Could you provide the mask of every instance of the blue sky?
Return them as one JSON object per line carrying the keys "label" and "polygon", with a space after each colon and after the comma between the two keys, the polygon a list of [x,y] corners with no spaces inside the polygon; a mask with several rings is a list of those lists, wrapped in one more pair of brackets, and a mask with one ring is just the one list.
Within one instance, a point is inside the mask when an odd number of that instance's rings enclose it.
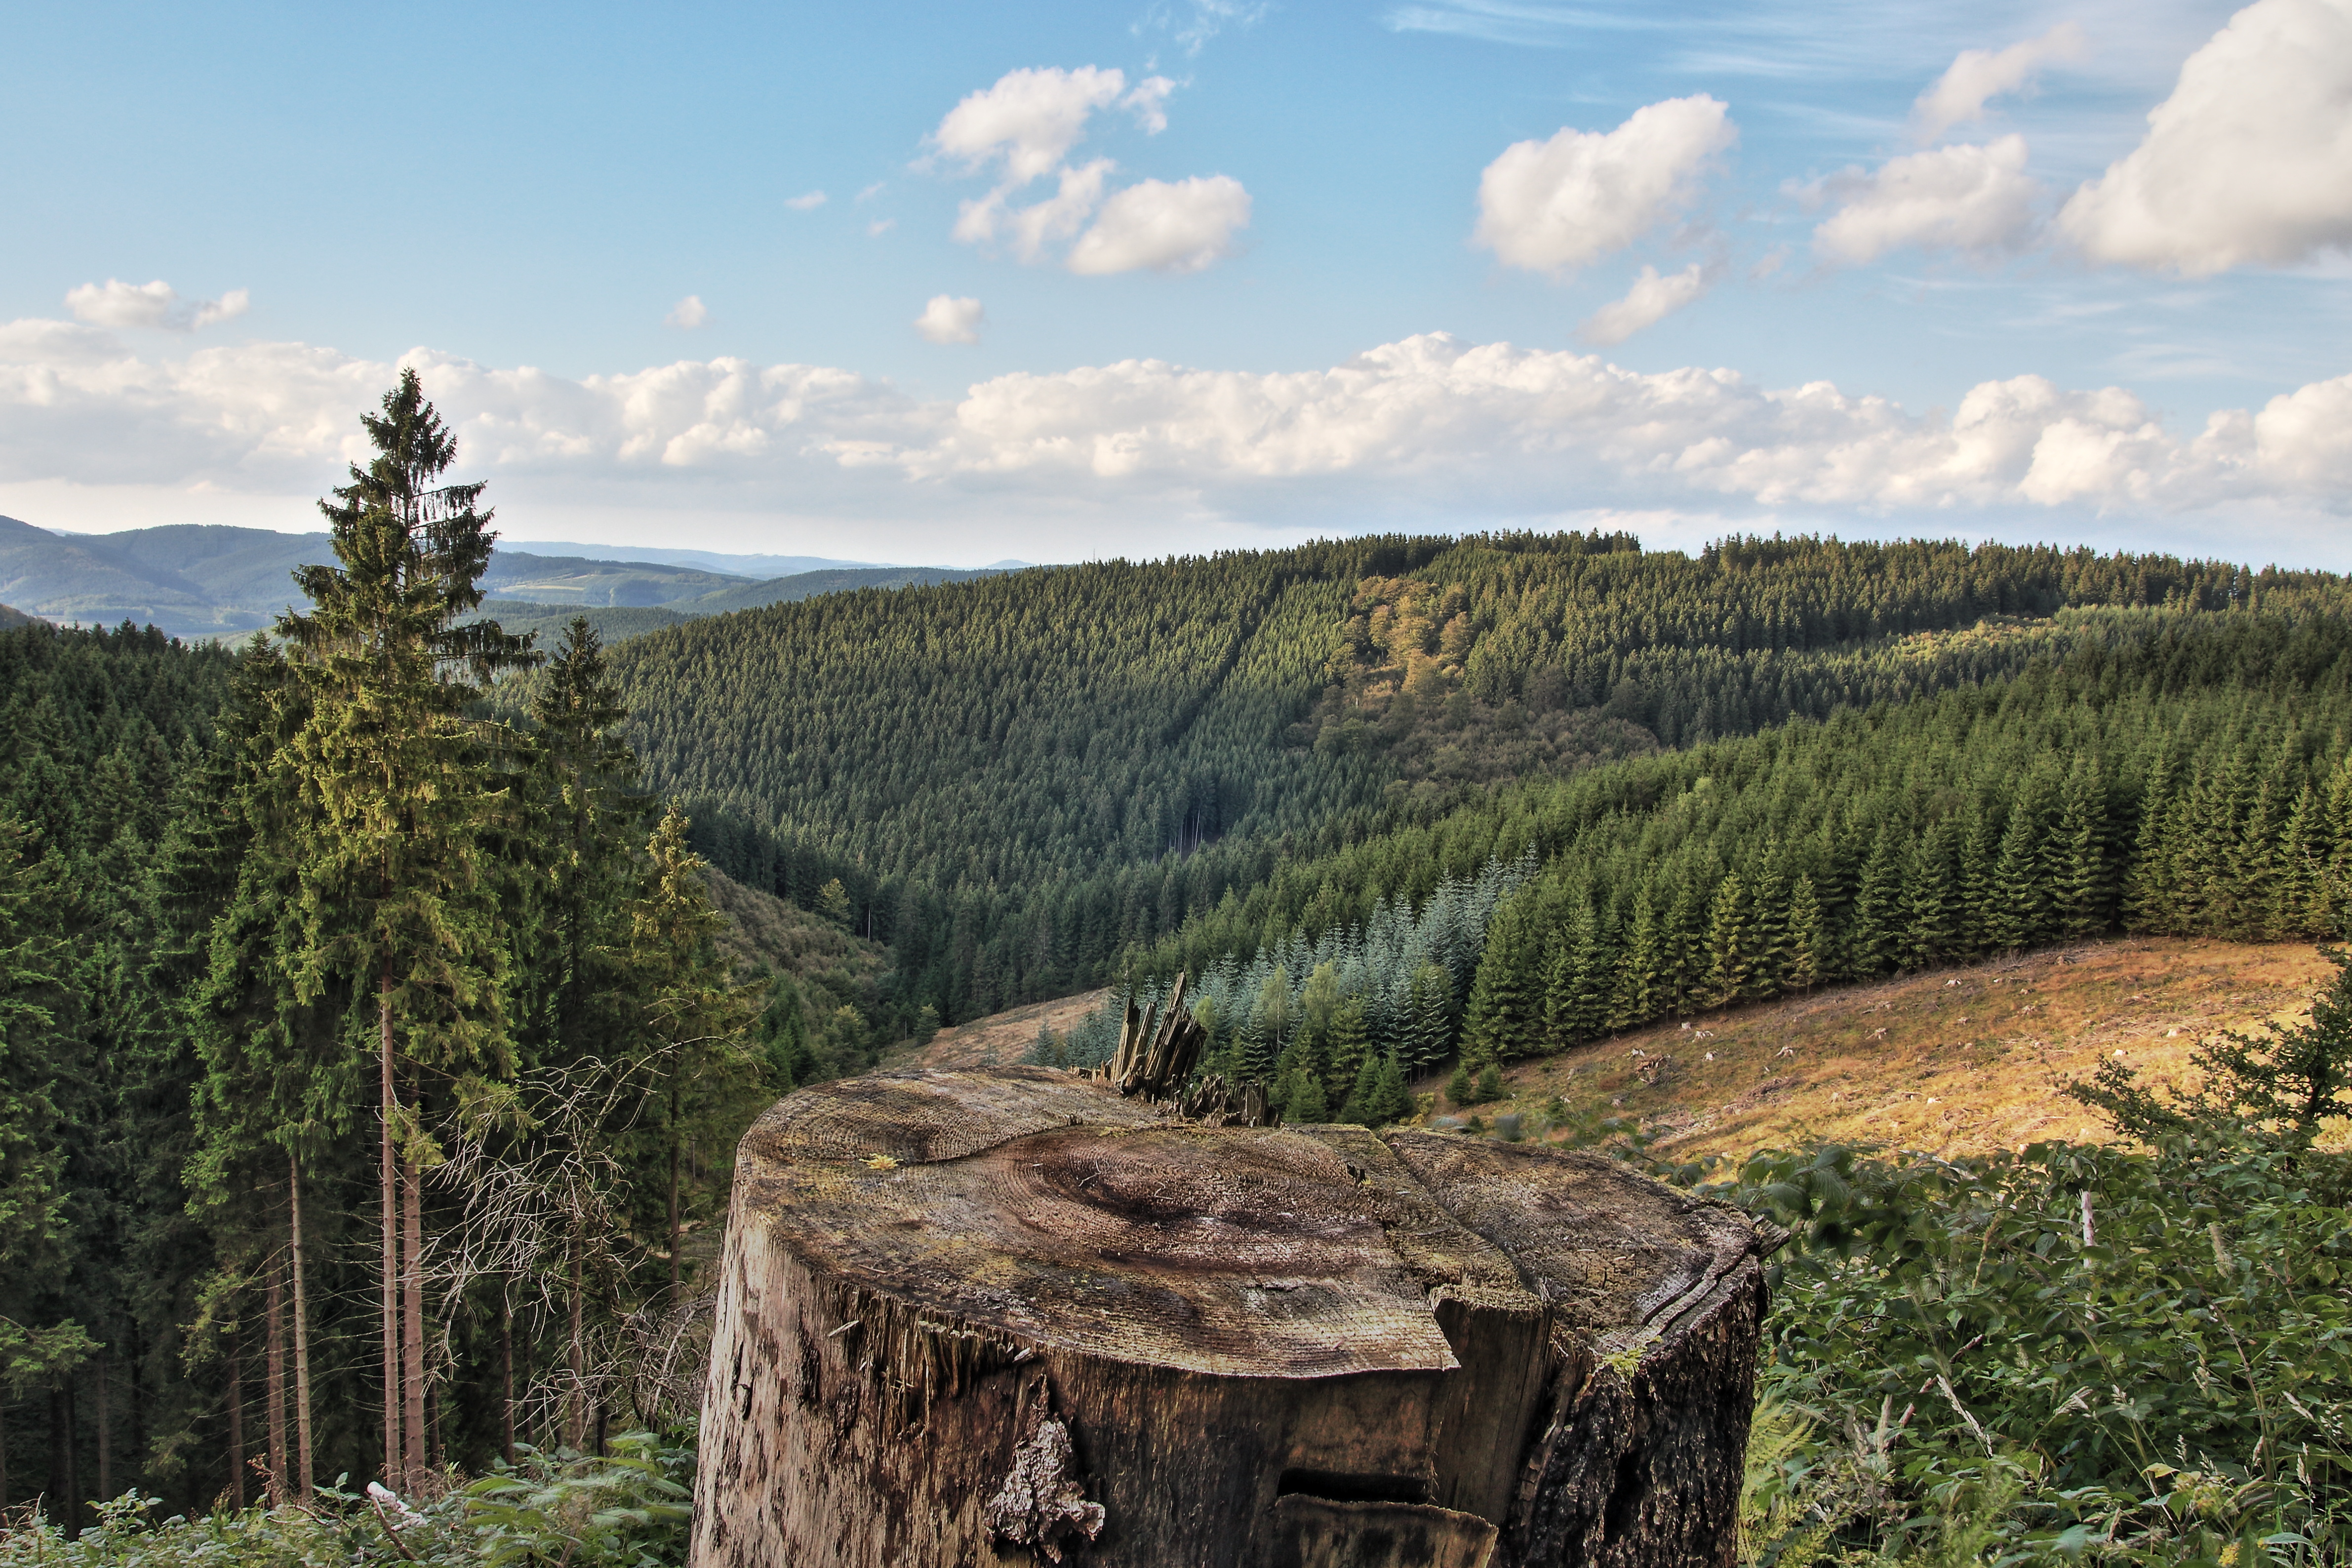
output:
{"label": "blue sky", "polygon": [[512,535],[958,562],[1193,551],[1367,528],[1620,523],[1675,545],[1744,527],[2086,540],[2347,566],[2352,398],[2352,6],[2342,0],[2072,5],[1199,4],[766,7],[49,8],[16,18],[0,76],[0,511],[66,529],[198,520],[299,528],[396,361],[420,363]]}

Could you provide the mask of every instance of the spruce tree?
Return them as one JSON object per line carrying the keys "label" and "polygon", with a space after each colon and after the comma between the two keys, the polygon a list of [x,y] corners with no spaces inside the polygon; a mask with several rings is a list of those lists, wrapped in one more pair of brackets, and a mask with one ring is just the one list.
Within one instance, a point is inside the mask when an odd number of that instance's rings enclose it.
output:
{"label": "spruce tree", "polygon": [[491,768],[499,739],[467,710],[497,670],[528,661],[528,647],[490,622],[461,623],[478,605],[495,537],[478,503],[482,484],[440,485],[457,448],[411,368],[363,424],[376,453],[321,505],[339,564],[303,566],[295,578],[314,608],[283,615],[277,625],[309,712],[280,754],[297,782],[297,998],[307,1001],[353,980],[375,994],[386,1476],[400,1484],[421,1478],[425,1468],[422,1167],[436,1156],[413,1100],[419,1069],[460,1084],[509,1067],[495,904],[484,846],[504,783]]}
{"label": "spruce tree", "polygon": [[1788,988],[1800,992],[1809,991],[1826,977],[1822,956],[1826,946],[1823,917],[1811,877],[1801,875],[1791,889],[1788,916],[1789,952],[1783,978]]}
{"label": "spruce tree", "polygon": [[2105,929],[2110,921],[2114,889],[2107,846],[2106,787],[2099,755],[2087,746],[2075,753],[2062,791],[2056,847],[2057,871],[2051,889],[2052,916],[2061,937],[2078,940]]}
{"label": "spruce tree", "polygon": [[1847,964],[1853,977],[1866,979],[1883,974],[1901,963],[1905,921],[1902,875],[1894,830],[1883,821],[1874,837],[1872,849],[1864,864],[1844,945]]}
{"label": "spruce tree", "polygon": [[715,944],[723,920],[711,906],[701,877],[707,864],[688,847],[688,819],[673,806],[656,826],[647,846],[642,892],[628,907],[630,929],[626,992],[639,1011],[648,1100],[658,1108],[658,1159],[636,1162],[640,1169],[653,1164],[660,1182],[668,1290],[673,1304],[678,1300],[682,1279],[682,1163],[688,1143],[748,1119],[750,1095],[759,1087],[754,1063],[742,1037],[755,1005],[755,987],[732,984]]}
{"label": "spruce tree", "polygon": [[1407,1070],[1416,1073],[1426,1071],[1444,1060],[1452,1048],[1452,990],[1450,975],[1441,964],[1424,962],[1412,971],[1407,990],[1404,1047],[1398,1056]]}
{"label": "spruce tree", "polygon": [[73,1003],[66,943],[47,928],[66,890],[59,884],[62,857],[40,856],[23,824],[0,816],[0,1392],[15,1398],[70,1371],[98,1348],[79,1321],[45,1301],[68,1258],[72,1241],[56,1086],[67,1073]]}
{"label": "spruce tree", "polygon": [[1341,1122],[1370,1127],[1383,1124],[1381,1120],[1375,1115],[1381,1094],[1381,1059],[1367,1056],[1359,1069],[1337,1119]]}
{"label": "spruce tree", "polygon": [[1735,872],[1720,883],[1710,910],[1707,941],[1708,964],[1704,995],[1707,1005],[1723,1007],[1745,998],[1754,979],[1755,964],[1753,923],[1754,914],[1745,879]]}
{"label": "spruce tree", "polygon": [[1393,1052],[1381,1057],[1373,1093],[1367,1107],[1367,1124],[1373,1126],[1386,1125],[1402,1120],[1412,1112],[1413,1102],[1401,1063]]}

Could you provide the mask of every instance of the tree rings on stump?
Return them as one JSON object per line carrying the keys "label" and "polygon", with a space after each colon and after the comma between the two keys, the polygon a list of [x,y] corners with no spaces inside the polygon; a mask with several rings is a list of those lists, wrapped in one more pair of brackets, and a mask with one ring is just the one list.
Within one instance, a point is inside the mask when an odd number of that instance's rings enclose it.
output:
{"label": "tree rings on stump", "polygon": [[882,1073],[798,1092],[772,1109],[742,1140],[730,1212],[698,1470],[693,1561],[700,1568],[945,1568],[1038,1561],[1192,1568],[1449,1568],[1729,1563],[1762,1301],[1759,1234],[1737,1211],[1687,1198],[1597,1156],[1353,1127],[1207,1128],[1065,1072],[1010,1069]]}

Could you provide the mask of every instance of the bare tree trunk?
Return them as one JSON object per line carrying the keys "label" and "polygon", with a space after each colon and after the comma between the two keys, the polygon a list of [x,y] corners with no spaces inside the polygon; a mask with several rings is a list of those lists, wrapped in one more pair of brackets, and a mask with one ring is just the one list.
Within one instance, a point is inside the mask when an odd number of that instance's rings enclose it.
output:
{"label": "bare tree trunk", "polygon": [[109,1352],[101,1346],[95,1357],[95,1370],[97,1409],[97,1470],[99,1497],[110,1500],[113,1496],[111,1482],[111,1438],[109,1366]]}
{"label": "bare tree trunk", "polygon": [[667,1233],[669,1300],[673,1305],[679,1300],[681,1280],[680,1168],[680,1135],[677,1128],[680,1095],[677,1073],[674,1065],[670,1077],[668,1102],[668,1177]]}
{"label": "bare tree trunk", "polygon": [[698,1568],[940,1568],[1068,1556],[1109,1568],[1730,1568],[1763,1294],[1762,1237],[1746,1216],[1645,1180],[1610,1158],[1401,1131],[1213,1126],[1047,1068],[874,1073],[793,1094],[754,1125],[740,1147],[703,1413],[691,1563]]}
{"label": "bare tree trunk", "polygon": [[299,1158],[289,1150],[290,1268],[292,1286],[296,1443],[293,1483],[296,1498],[307,1503],[312,1495],[313,1469],[310,1373],[306,1286],[305,1236]]}
{"label": "bare tree trunk", "polygon": [[265,1300],[267,1418],[268,1478],[268,1502],[273,1509],[287,1501],[288,1458],[286,1423],[286,1394],[282,1279],[279,1267],[274,1260],[269,1267]]}
{"label": "bare tree trunk", "polygon": [[79,1528],[79,1490],[76,1466],[76,1438],[72,1384],[68,1376],[53,1383],[50,1394],[49,1438],[51,1447],[47,1507],[49,1519],[62,1526],[68,1537],[78,1536]]}
{"label": "bare tree trunk", "polygon": [[510,1467],[515,1461],[514,1414],[515,1378],[512,1305],[502,1294],[500,1330],[501,1382],[500,1412],[500,1439],[502,1458]]}
{"label": "bare tree trunk", "polygon": [[[226,1363],[227,1378],[226,1399],[228,1425],[228,1491],[233,1508],[243,1509],[247,1500],[245,1483],[244,1400],[241,1332],[232,1332],[227,1338]],[[0,1509],[5,1506],[5,1496],[0,1496]]]}
{"label": "bare tree trunk", "polygon": [[584,1451],[586,1441],[586,1364],[584,1337],[584,1282],[579,1239],[574,1237],[569,1298],[569,1342],[568,1352],[569,1391],[566,1403],[565,1444],[575,1452]]}
{"label": "bare tree trunk", "polygon": [[399,1294],[399,1225],[394,1129],[397,1115],[391,974],[387,964],[380,984],[381,1076],[380,1080],[381,1322],[383,1385],[383,1469],[385,1484],[397,1490],[403,1484],[402,1401]]}
{"label": "bare tree trunk", "polygon": [[425,1381],[424,1325],[423,1244],[420,1175],[412,1155],[404,1162],[402,1175],[403,1218],[404,1230],[403,1352],[406,1435],[406,1467],[412,1489],[426,1475]]}

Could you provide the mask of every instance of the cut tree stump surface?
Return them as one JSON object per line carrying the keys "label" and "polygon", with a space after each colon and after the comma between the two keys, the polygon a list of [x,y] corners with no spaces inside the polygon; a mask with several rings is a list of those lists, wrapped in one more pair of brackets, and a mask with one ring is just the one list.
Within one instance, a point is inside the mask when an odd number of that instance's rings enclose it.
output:
{"label": "cut tree stump surface", "polygon": [[1228,1566],[1727,1563],[1761,1305],[1758,1234],[1738,1212],[1678,1194],[1601,1157],[1354,1127],[1208,1128],[1051,1068],[879,1073],[792,1095],[755,1123],[739,1152],[698,1472],[694,1562],[903,1568],[1039,1561]]}

